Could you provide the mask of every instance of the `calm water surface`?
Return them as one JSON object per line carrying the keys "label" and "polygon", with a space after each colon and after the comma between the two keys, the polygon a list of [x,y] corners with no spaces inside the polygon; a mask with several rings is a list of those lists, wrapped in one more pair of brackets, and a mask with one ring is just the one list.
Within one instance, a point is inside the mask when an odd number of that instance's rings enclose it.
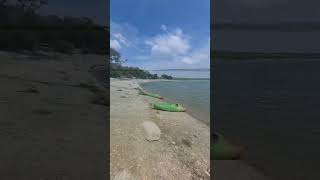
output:
{"label": "calm water surface", "polygon": [[142,87],[146,90],[152,92],[157,93],[173,101],[173,102],[177,102],[181,104],[186,107],[188,112],[195,117],[201,120],[207,124],[209,124],[210,118],[210,80],[174,80],[172,81],[168,81],[154,82],[142,84]]}
{"label": "calm water surface", "polygon": [[227,61],[217,60],[214,65],[214,71],[213,110],[214,128],[223,134],[232,141],[245,147],[245,152],[244,161],[255,166],[267,175],[277,180],[285,180],[320,179],[320,175],[318,167],[320,160],[320,89],[320,60],[297,61],[285,60],[259,60]]}

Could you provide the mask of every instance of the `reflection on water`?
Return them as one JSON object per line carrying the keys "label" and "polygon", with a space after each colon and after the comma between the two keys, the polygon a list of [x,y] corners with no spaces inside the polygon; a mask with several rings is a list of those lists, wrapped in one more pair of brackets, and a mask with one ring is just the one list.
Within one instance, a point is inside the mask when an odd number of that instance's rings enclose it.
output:
{"label": "reflection on water", "polygon": [[226,61],[218,60],[215,65],[214,73],[213,114],[215,129],[222,133],[228,138],[245,147],[246,149],[244,160],[250,164],[256,166],[266,174],[280,180],[320,179],[316,166],[320,159],[319,153],[320,149],[319,138],[320,140],[320,117],[319,113],[320,105],[320,85],[319,81],[320,73],[320,61],[294,61],[287,60],[275,61],[257,61],[253,60],[237,61]]}
{"label": "reflection on water", "polygon": [[269,31],[271,30],[257,31],[252,30],[250,31],[225,31],[218,30],[214,31],[215,35],[214,50],[225,50],[257,52],[298,52],[311,53],[320,52],[320,48],[319,43],[320,40],[319,31],[311,32],[299,32],[277,31]]}

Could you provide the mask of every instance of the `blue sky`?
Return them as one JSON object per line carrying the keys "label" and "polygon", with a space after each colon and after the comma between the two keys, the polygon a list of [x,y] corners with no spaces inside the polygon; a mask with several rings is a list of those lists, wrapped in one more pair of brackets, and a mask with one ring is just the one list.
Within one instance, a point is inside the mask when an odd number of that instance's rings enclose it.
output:
{"label": "blue sky", "polygon": [[210,61],[209,59],[210,49],[209,45],[210,39],[210,0],[118,0],[110,0],[110,24],[111,34],[110,45],[121,53],[122,57],[127,60],[127,65],[134,66],[149,70],[156,69],[187,68],[209,68]]}

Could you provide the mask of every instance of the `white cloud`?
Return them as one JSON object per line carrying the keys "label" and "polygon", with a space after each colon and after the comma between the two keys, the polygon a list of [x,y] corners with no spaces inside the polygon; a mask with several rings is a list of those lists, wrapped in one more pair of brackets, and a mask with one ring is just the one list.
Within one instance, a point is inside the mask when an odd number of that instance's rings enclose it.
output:
{"label": "white cloud", "polygon": [[116,50],[120,50],[122,47],[118,41],[113,39],[111,39],[110,42],[110,47]]}
{"label": "white cloud", "polygon": [[206,49],[201,49],[199,50],[194,52],[187,56],[182,57],[181,62],[188,64],[199,64],[200,62],[205,63],[203,62],[209,61],[210,57],[210,52]]}
{"label": "white cloud", "polygon": [[161,30],[166,31],[167,31],[167,26],[163,24],[162,24],[160,28]]}
{"label": "white cloud", "polygon": [[[209,68],[210,66],[210,38],[208,38],[208,42],[207,40],[202,47],[198,48],[194,48],[194,50],[189,50],[185,53],[180,55],[169,56],[165,57],[154,56],[150,55],[150,60],[145,62],[143,66],[143,68],[149,69],[162,69],[183,68]],[[190,49],[192,49],[191,46]]]}
{"label": "white cloud", "polygon": [[188,56],[184,57],[183,57],[181,61],[184,63],[189,64],[194,64],[195,62],[192,57]]}
{"label": "white cloud", "polygon": [[115,34],[111,34],[111,37],[118,40],[119,42],[125,46],[130,46],[130,42],[127,40],[128,39],[121,34],[119,33],[113,33]]}
{"label": "white cloud", "polygon": [[203,48],[196,50],[188,55],[181,58],[181,62],[188,64],[199,64],[201,63],[203,65],[207,64],[209,67],[210,61],[210,37],[209,40],[207,44]]}
{"label": "white cloud", "polygon": [[111,20],[110,27],[110,45],[111,47],[116,49],[119,50],[123,48],[131,47],[135,47],[137,43],[138,39],[137,37],[138,31],[135,27],[127,23],[115,23],[115,22]]}
{"label": "white cloud", "polygon": [[174,56],[186,54],[190,48],[190,45],[188,40],[183,34],[182,30],[179,28],[172,32],[166,32],[163,34],[158,35],[146,41],[146,44],[150,46],[151,48],[151,55],[154,56],[158,57],[165,56],[165,57],[170,56]]}
{"label": "white cloud", "polygon": [[111,48],[113,48],[117,50],[119,50],[123,47],[129,47],[130,45],[130,43],[128,39],[121,34],[119,33],[111,33],[110,44]]}

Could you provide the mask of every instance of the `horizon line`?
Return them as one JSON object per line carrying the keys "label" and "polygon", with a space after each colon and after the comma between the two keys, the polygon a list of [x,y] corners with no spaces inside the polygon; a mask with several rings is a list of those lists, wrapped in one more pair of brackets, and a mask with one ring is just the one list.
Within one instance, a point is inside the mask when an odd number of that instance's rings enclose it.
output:
{"label": "horizon line", "polygon": [[210,68],[194,68],[190,69],[192,68],[188,69],[183,68],[179,69],[175,69],[177,68],[173,69],[161,69],[149,70],[152,71],[210,71]]}

